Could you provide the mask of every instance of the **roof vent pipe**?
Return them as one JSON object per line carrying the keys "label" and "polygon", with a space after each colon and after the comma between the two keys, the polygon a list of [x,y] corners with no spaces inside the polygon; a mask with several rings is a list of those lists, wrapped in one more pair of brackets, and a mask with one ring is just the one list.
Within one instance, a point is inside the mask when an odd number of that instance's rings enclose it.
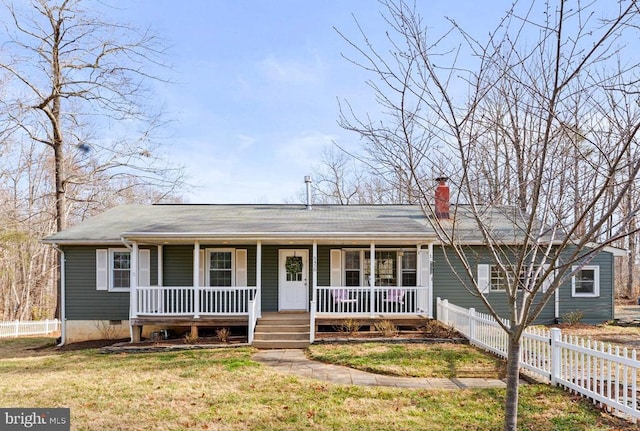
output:
{"label": "roof vent pipe", "polygon": [[306,184],[306,209],[311,211],[312,207],[311,182],[312,184],[311,176],[306,176],[305,175],[304,180]]}

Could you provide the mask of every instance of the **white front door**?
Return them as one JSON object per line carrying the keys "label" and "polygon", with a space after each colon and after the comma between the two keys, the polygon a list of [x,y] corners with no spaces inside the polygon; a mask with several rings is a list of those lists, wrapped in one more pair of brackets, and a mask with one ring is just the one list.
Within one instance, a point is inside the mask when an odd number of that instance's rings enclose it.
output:
{"label": "white front door", "polygon": [[303,249],[299,250],[287,250],[279,250],[279,310],[300,310],[307,311],[308,305],[308,276],[309,272],[308,261],[308,250]]}

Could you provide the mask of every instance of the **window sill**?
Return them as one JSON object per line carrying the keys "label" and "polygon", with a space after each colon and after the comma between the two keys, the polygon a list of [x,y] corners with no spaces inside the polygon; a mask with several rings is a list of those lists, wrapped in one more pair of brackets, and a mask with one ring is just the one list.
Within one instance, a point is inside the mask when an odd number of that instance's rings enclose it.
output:
{"label": "window sill", "polygon": [[116,293],[120,292],[121,293],[128,293],[130,292],[130,288],[109,288],[108,292],[112,292]]}

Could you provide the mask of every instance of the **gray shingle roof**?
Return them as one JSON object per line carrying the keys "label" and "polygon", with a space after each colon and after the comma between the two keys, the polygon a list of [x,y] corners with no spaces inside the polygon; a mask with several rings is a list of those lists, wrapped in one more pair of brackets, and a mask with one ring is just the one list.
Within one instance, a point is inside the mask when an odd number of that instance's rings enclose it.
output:
{"label": "gray shingle roof", "polygon": [[[48,243],[96,243],[119,242],[122,237],[130,239],[213,239],[217,238],[234,239],[309,239],[336,238],[366,240],[387,239],[401,239],[419,242],[438,239],[434,229],[420,206],[404,205],[314,205],[310,211],[303,205],[126,205],[114,208],[44,239]],[[516,243],[522,240],[524,221],[515,207],[484,207],[482,216],[483,224],[491,231],[494,238],[509,243]],[[456,220],[443,223],[445,230],[455,226],[455,236],[461,243],[483,243],[483,239],[467,206],[451,207],[451,214]]]}
{"label": "gray shingle roof", "polygon": [[302,205],[125,205],[114,208],[58,233],[48,237],[43,241],[51,243],[117,241],[123,236],[131,238],[141,237],[214,237],[219,236],[258,237],[262,236],[281,237],[300,237],[342,235],[349,236],[365,236],[369,234],[404,237],[411,236],[426,238],[436,236],[419,206],[395,205],[348,206],[328,205],[315,205],[311,211]]}

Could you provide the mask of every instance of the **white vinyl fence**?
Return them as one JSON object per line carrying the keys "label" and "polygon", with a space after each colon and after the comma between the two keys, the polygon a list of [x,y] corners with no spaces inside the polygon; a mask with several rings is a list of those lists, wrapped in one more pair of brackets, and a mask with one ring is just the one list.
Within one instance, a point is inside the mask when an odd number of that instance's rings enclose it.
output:
{"label": "white vinyl fence", "polygon": [[54,320],[32,321],[12,321],[0,322],[0,338],[15,338],[23,336],[38,335],[46,335],[60,330],[60,323],[58,319],[52,319]]}
{"label": "white vinyl fence", "polygon": [[[520,367],[551,383],[583,396],[636,422],[640,417],[638,390],[638,377],[640,370],[640,363],[637,359],[635,350],[561,334],[561,329],[528,328],[523,335],[521,346]],[[447,325],[451,326],[469,339],[470,343],[498,355],[506,358],[508,346],[507,334],[490,315],[463,308],[437,298],[437,319]]]}

